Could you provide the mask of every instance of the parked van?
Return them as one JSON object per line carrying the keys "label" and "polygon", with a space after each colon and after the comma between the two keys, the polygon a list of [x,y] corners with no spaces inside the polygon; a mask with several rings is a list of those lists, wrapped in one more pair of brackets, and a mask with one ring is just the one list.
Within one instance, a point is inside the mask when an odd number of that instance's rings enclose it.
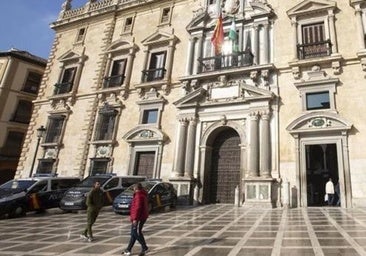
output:
{"label": "parked van", "polygon": [[44,176],[36,176],[32,178],[16,179],[9,181],[0,186],[0,216],[6,215],[9,217],[14,217],[24,215],[30,211],[41,211],[52,208],[57,208],[65,192],[70,188],[80,182],[80,178],[74,177],[59,177],[46,175]]}
{"label": "parked van", "polygon": [[102,175],[89,176],[76,186],[68,190],[65,194],[60,203],[60,208],[65,211],[83,210],[86,209],[86,199],[87,195],[92,188],[95,182],[98,181],[100,182],[102,191],[104,192],[104,199],[105,205],[112,205],[114,198],[122,192],[127,188],[133,184],[146,180],[146,176],[116,176],[113,174],[100,174]]}

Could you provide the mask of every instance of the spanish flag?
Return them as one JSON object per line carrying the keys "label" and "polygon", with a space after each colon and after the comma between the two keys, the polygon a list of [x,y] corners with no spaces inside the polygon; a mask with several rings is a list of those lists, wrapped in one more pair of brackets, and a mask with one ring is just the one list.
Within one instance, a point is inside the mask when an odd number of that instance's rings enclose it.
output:
{"label": "spanish flag", "polygon": [[214,32],[211,38],[211,41],[214,47],[215,51],[215,55],[221,55],[222,45],[224,41],[224,32],[223,27],[222,14],[220,13],[215,27]]}

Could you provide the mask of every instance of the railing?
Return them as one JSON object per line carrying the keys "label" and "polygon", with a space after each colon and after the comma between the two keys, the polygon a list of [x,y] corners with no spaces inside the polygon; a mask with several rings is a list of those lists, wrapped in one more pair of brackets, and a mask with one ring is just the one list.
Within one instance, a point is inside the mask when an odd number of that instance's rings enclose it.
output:
{"label": "railing", "polygon": [[162,80],[164,78],[166,70],[165,68],[158,68],[156,69],[151,69],[142,71],[142,81],[145,82],[149,82],[158,80]]}
{"label": "railing", "polygon": [[67,93],[69,93],[71,91],[72,87],[73,84],[70,82],[66,82],[64,83],[58,83],[53,86],[55,86],[54,91],[54,95],[62,94]]}
{"label": "railing", "polygon": [[332,45],[330,40],[326,40],[326,41],[308,44],[299,44],[297,45],[298,57],[300,59],[305,59],[318,57],[327,56],[331,55],[332,51],[331,52],[331,47]]}
{"label": "railing", "polygon": [[123,75],[113,75],[115,76],[105,77],[104,80],[103,87],[104,89],[108,88],[117,87],[123,84],[125,76]]}
{"label": "railing", "polygon": [[219,55],[211,57],[199,58],[198,60],[200,63],[202,68],[202,72],[208,72],[212,71],[232,68],[249,66],[253,65],[253,59],[254,55],[249,51],[241,51],[243,52],[238,52],[230,54],[223,55]]}

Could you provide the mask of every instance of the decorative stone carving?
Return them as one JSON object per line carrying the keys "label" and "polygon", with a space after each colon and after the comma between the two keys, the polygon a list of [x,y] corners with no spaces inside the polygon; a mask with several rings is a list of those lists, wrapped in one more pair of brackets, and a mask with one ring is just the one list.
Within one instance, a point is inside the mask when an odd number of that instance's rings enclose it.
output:
{"label": "decorative stone carving", "polygon": [[150,138],[154,137],[154,132],[150,130],[143,130],[139,133],[139,137],[144,138]]}
{"label": "decorative stone carving", "polygon": [[103,145],[105,146],[101,146],[97,147],[96,153],[96,157],[99,158],[106,158],[111,156],[111,146],[109,146]]}
{"label": "decorative stone carving", "polygon": [[308,125],[309,127],[318,128],[325,128],[331,126],[332,124],[331,120],[328,119],[324,117],[316,117],[318,118],[314,118],[308,121]]}
{"label": "decorative stone carving", "polygon": [[47,148],[45,152],[45,154],[44,158],[47,159],[56,159],[57,157],[58,150],[55,148]]}
{"label": "decorative stone carving", "polygon": [[292,72],[294,79],[298,80],[299,78],[300,80],[300,68],[298,66],[294,66],[293,68],[292,66]]}
{"label": "decorative stone carving", "polygon": [[264,86],[268,86],[269,84],[269,70],[267,69],[261,71],[261,76],[263,79],[263,84]]}
{"label": "decorative stone carving", "polygon": [[332,64],[333,74],[338,75],[341,73],[341,66],[339,61],[336,61],[332,62]]}
{"label": "decorative stone carving", "polygon": [[250,73],[250,77],[254,83],[256,83],[258,79],[258,71],[251,71]]}

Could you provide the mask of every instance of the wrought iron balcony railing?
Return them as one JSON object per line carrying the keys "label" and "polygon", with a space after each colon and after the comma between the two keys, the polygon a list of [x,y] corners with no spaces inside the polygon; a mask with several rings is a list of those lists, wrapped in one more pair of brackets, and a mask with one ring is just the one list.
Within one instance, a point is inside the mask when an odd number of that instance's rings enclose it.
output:
{"label": "wrought iron balcony railing", "polygon": [[332,46],[330,39],[325,41],[308,44],[299,44],[297,45],[298,57],[300,59],[305,59],[319,57],[326,56],[330,56],[332,52],[331,46]]}
{"label": "wrought iron balcony railing", "polygon": [[158,80],[162,80],[164,78],[166,71],[166,69],[164,68],[158,68],[156,69],[143,70],[142,73],[142,82],[149,82]]}
{"label": "wrought iron balcony railing", "polygon": [[73,84],[70,82],[66,82],[62,83],[57,83],[53,86],[55,86],[54,91],[54,95],[65,94],[65,93],[69,93],[72,89]]}
{"label": "wrought iron balcony railing", "polygon": [[121,86],[123,84],[125,76],[123,75],[116,75],[112,76],[106,77],[104,79],[103,87],[104,89],[109,88]]}
{"label": "wrought iron balcony railing", "polygon": [[219,70],[232,68],[249,66],[253,65],[253,59],[254,55],[249,51],[241,51],[243,52],[238,52],[230,54],[213,56],[211,57],[199,58],[198,61],[200,62],[202,69],[201,67],[202,72],[207,72]]}

